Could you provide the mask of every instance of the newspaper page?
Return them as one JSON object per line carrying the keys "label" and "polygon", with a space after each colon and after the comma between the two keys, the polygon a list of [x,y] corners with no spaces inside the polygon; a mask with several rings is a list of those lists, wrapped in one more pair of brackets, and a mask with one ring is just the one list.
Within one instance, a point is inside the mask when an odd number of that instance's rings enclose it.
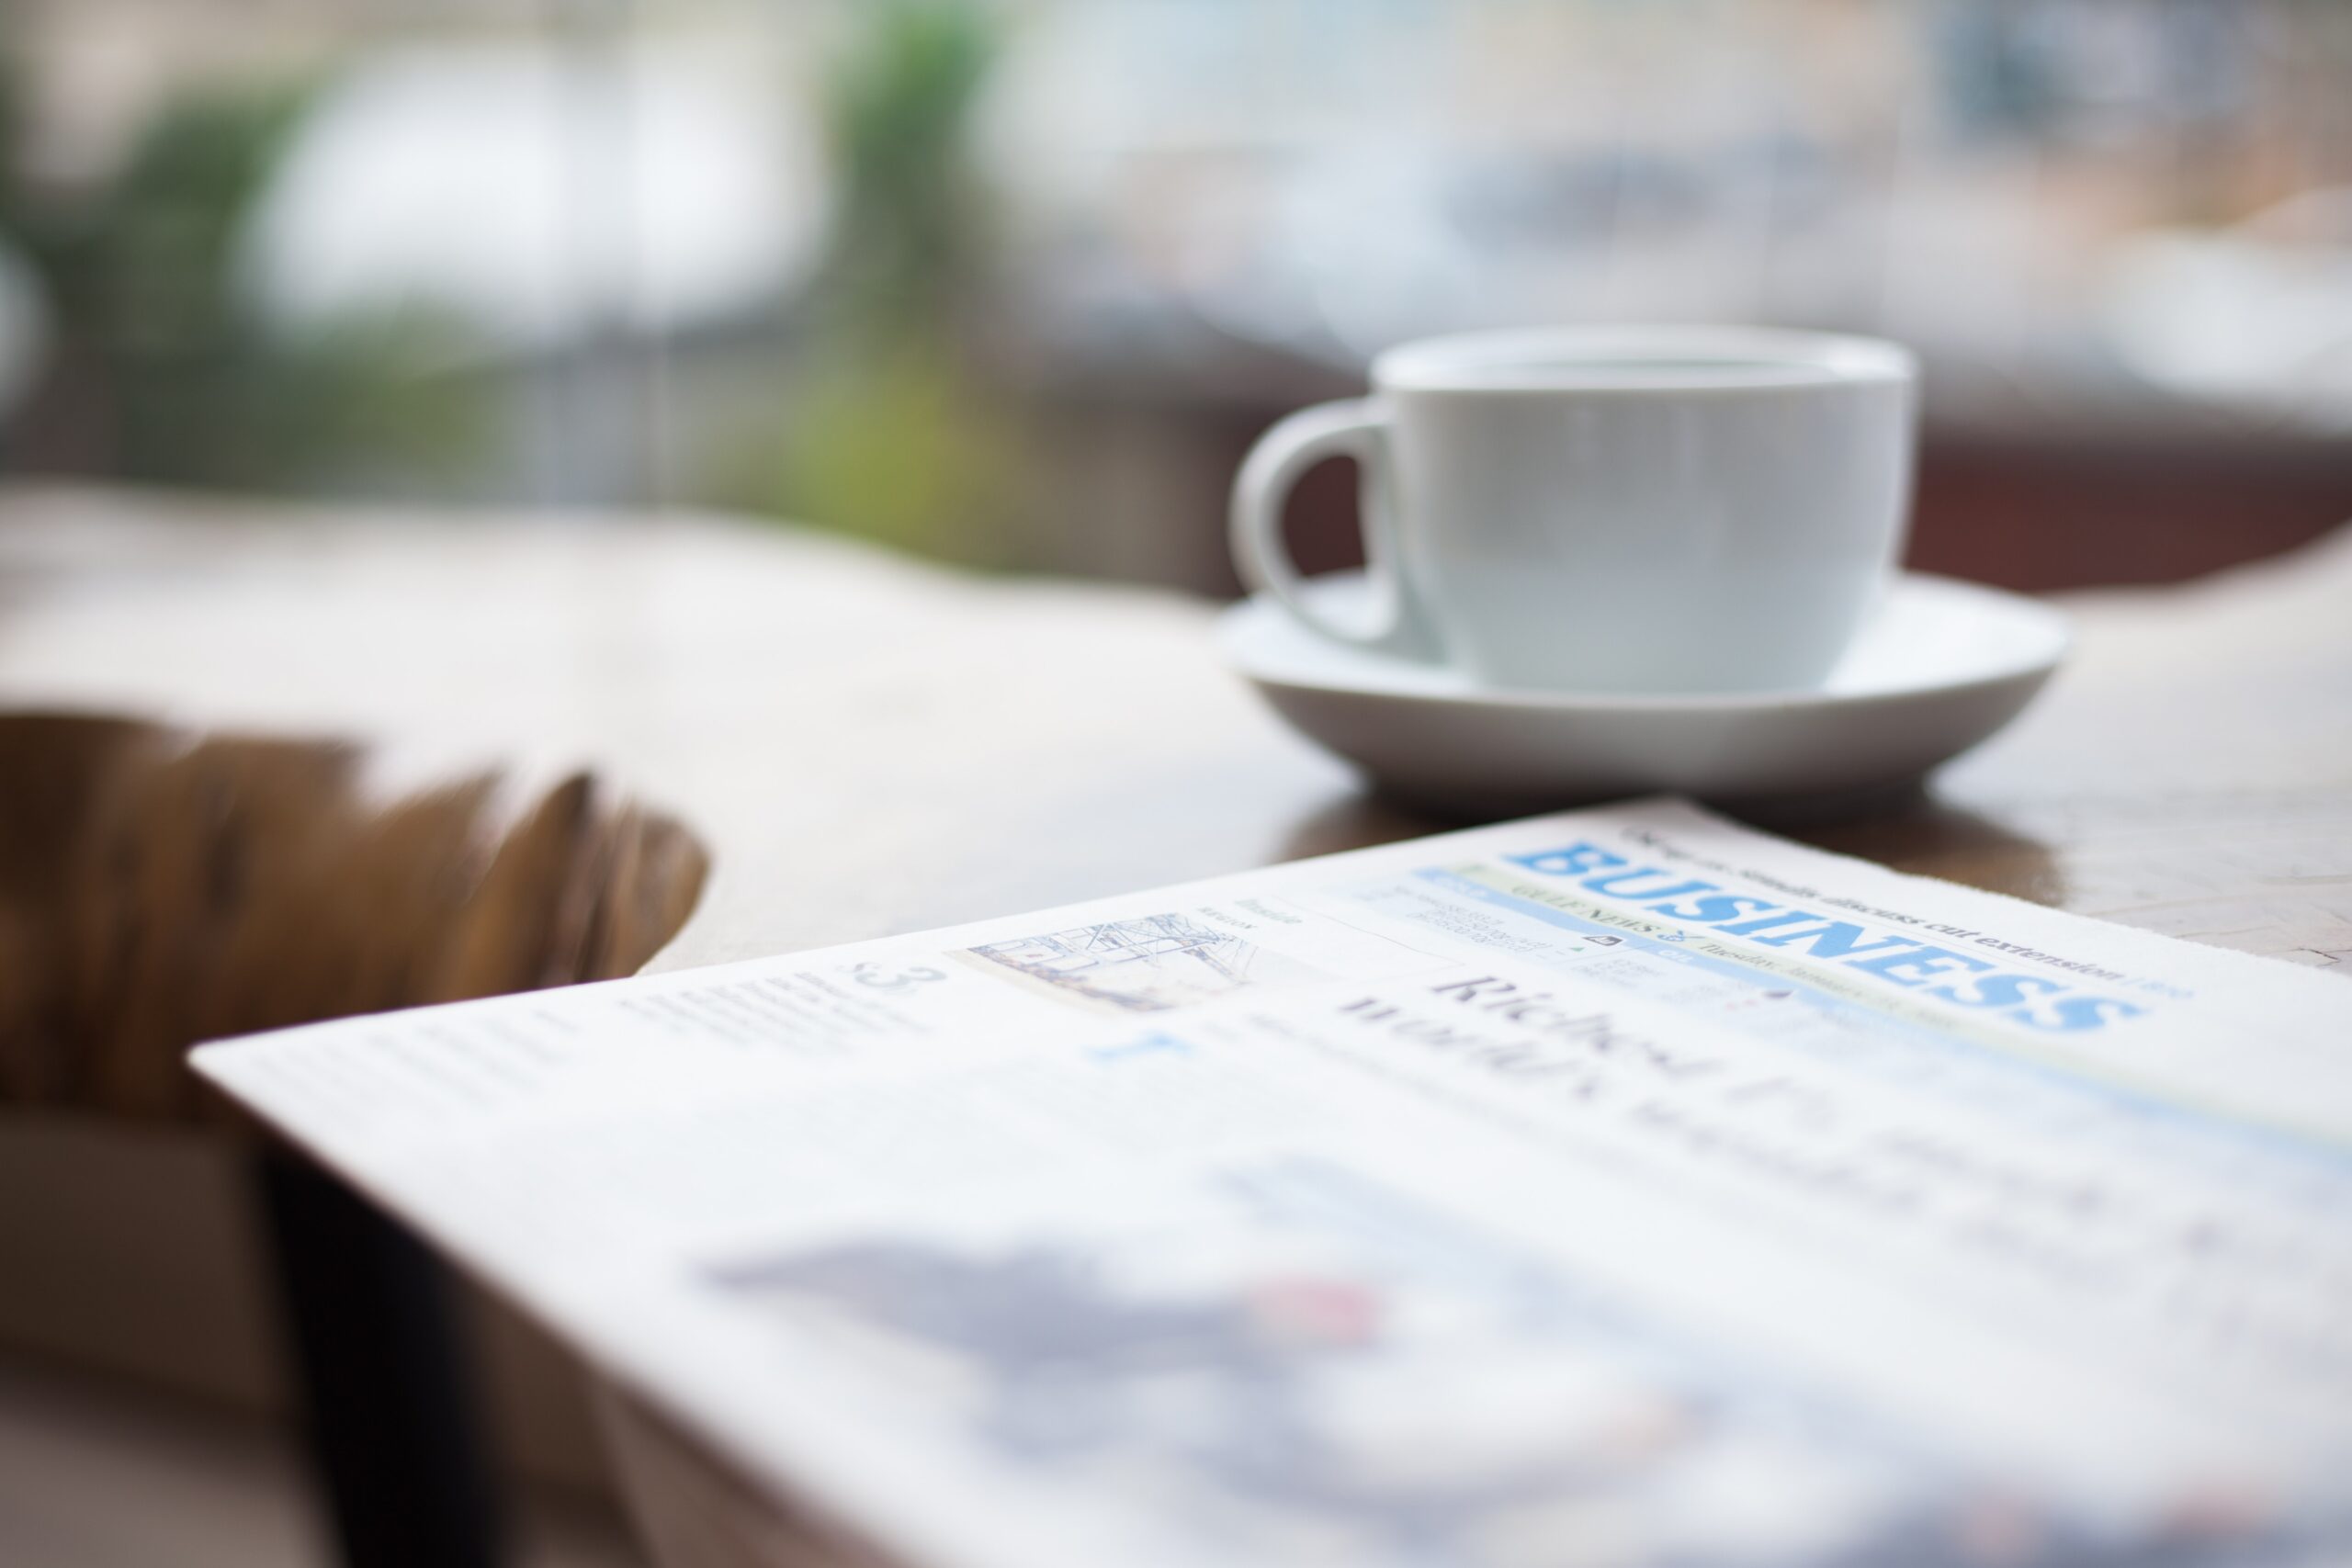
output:
{"label": "newspaper page", "polygon": [[2320,973],[2127,931],[1809,851],[1659,800],[1477,829],[1050,912],[729,966],[320,1025],[203,1049],[200,1068],[760,1481],[902,1562],[944,1568],[1228,1568],[1234,1564],[2332,1562],[2352,1557],[2352,985]]}

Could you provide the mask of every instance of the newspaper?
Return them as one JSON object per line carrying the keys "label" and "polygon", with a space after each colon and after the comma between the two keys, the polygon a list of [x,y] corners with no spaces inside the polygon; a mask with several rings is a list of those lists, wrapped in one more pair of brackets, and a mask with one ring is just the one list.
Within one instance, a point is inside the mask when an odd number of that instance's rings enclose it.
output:
{"label": "newspaper", "polygon": [[308,1027],[199,1051],[199,1068],[752,1475],[900,1562],[947,1568],[1227,1568],[1227,1564],[1948,1563],[2342,1560],[2352,1536],[2352,985],[2314,972],[2109,926],[1805,850],[1664,800],[1487,828],[1028,916],[734,965]]}

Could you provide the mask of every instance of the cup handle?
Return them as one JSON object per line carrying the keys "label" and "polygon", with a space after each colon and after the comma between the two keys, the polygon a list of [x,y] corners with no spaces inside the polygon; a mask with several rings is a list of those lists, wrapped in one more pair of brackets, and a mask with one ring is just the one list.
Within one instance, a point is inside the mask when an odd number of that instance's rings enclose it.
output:
{"label": "cup handle", "polygon": [[[1290,414],[1263,434],[1236,476],[1230,505],[1230,544],[1238,571],[1248,588],[1266,594],[1304,627],[1330,641],[1425,660],[1434,656],[1398,569],[1385,408],[1374,398],[1322,403]],[[1282,536],[1283,507],[1298,479],[1312,467],[1332,457],[1352,457],[1360,466],[1367,573],[1376,596],[1376,612],[1370,625],[1350,626],[1334,619],[1311,602]]]}

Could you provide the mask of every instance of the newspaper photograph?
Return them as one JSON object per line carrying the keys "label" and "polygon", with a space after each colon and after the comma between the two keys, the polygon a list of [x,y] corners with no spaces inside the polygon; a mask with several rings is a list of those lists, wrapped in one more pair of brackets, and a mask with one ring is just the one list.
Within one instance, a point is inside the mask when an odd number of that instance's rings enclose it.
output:
{"label": "newspaper photograph", "polygon": [[1801,848],[1663,799],[1475,829],[1043,913],[732,965],[323,1024],[203,1048],[203,1073],[728,1460],[899,1562],[945,1568],[1224,1568],[1234,1565],[2340,1562],[2352,1549],[2352,990],[2340,977],[2111,926]]}

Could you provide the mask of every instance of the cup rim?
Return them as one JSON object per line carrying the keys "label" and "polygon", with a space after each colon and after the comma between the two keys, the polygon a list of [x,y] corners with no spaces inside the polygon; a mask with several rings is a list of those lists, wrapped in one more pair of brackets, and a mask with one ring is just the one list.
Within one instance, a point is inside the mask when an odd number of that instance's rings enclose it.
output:
{"label": "cup rim", "polygon": [[[1424,338],[1392,346],[1374,356],[1370,378],[1380,390],[1485,393],[1564,393],[1647,396],[1742,395],[1836,385],[1905,385],[1917,379],[1917,360],[1907,348],[1885,339],[1787,328],[1682,323],[1611,323],[1477,331]],[[1696,357],[1738,365],[1739,374],[1698,369],[1644,377],[1628,369],[1650,359],[1665,368]],[[1579,367],[1578,358],[1616,362]]]}

